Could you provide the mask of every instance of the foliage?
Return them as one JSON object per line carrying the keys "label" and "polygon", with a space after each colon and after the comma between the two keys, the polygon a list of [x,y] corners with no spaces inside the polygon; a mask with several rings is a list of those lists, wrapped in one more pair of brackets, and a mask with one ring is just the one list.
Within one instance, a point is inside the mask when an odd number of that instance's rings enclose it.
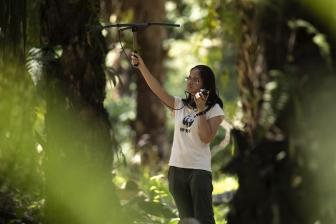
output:
{"label": "foliage", "polygon": [[[327,77],[322,78],[318,78],[319,85],[313,85],[317,81],[312,81],[311,85],[306,85],[305,90],[310,94],[298,95],[295,98],[295,126],[292,130],[293,134],[290,139],[290,151],[294,157],[298,162],[293,183],[299,189],[301,194],[294,196],[300,206],[300,214],[304,214],[305,223],[316,220],[321,223],[334,223],[336,219],[335,213],[336,203],[336,199],[333,194],[335,191],[335,184],[333,176],[335,175],[335,169],[333,169],[335,162],[335,153],[334,148],[336,144],[335,137],[335,132],[332,130],[335,125],[336,120],[334,116],[336,109],[333,102],[336,96],[335,88],[334,87],[336,82],[334,74],[326,73]],[[302,197],[301,195],[309,195]]]}
{"label": "foliage", "polygon": [[[184,78],[188,73],[190,68],[194,65],[200,63],[208,64],[214,69],[217,79],[219,93],[224,100],[224,108],[228,120],[233,119],[238,120],[236,113],[239,109],[237,102],[237,92],[235,63],[236,57],[235,34],[238,28],[236,18],[237,16],[232,10],[233,5],[229,2],[225,3],[218,1],[167,1],[166,6],[168,22],[181,24],[181,28],[169,30],[164,46],[168,51],[169,58],[166,61],[167,73],[164,84],[171,94],[183,96],[185,87]],[[131,137],[134,133],[132,120],[134,116],[133,112],[133,94],[129,92],[123,95],[120,89],[125,89],[124,85],[122,88],[111,89],[110,95],[105,104],[109,111],[111,121],[115,124],[114,126],[118,129],[117,138],[125,140],[126,142],[121,143],[121,149],[126,155],[126,159],[128,162],[137,160],[138,156],[132,153]],[[221,143],[227,132],[221,128],[212,146],[214,153],[213,164],[215,181],[225,178],[219,175],[224,164],[228,163],[232,155],[233,151],[231,145],[225,149]],[[172,139],[173,127],[171,113],[167,110],[166,116],[167,120],[168,139]],[[128,11],[123,13],[117,13],[111,18],[118,18],[114,21],[126,21],[131,12]],[[224,218],[226,210],[222,206],[216,210],[216,214],[221,220]],[[122,71],[120,71],[121,77],[126,77],[125,72],[128,68],[121,64]],[[226,191],[221,187],[220,193]],[[121,60],[126,61],[122,55]],[[224,29],[216,29],[221,26]],[[134,74],[130,75],[133,79]],[[128,5],[124,1],[123,4]]]}
{"label": "foliage", "polygon": [[[116,140],[122,147],[128,144],[131,144],[134,133],[132,133],[132,123],[135,118],[135,100],[133,95],[127,96],[119,97],[115,87],[108,85],[107,95],[105,101],[104,100],[105,107],[109,114],[110,122],[114,124],[112,128]],[[132,152],[126,152],[125,150],[122,152],[128,154]]]}
{"label": "foliage", "polygon": [[[26,1],[9,1],[5,0],[0,2],[0,94],[1,98],[0,107],[0,219],[0,223],[40,223],[42,218],[42,214],[44,203],[42,192],[42,184],[43,178],[41,166],[42,153],[39,149],[35,134],[35,123],[38,118],[35,110],[39,100],[36,96],[36,92],[32,82],[25,69],[25,56],[26,50],[36,39],[37,34],[27,33],[37,27],[32,18],[36,15],[35,5],[37,1],[31,1],[31,5],[27,6]],[[28,18],[26,11],[28,7],[31,13]]]}
{"label": "foliage", "polygon": [[[233,5],[229,2],[225,3],[215,0],[209,1],[167,1],[168,19],[180,24],[183,30],[177,29],[172,31],[172,33],[177,33],[184,36],[172,36],[172,38],[167,40],[167,46],[169,46],[169,55],[171,59],[167,64],[169,69],[168,72],[168,81],[167,85],[168,89],[175,89],[179,85],[178,94],[184,93],[180,90],[185,87],[181,82],[190,69],[194,65],[202,63],[209,65],[214,70],[217,81],[217,86],[220,95],[224,100],[224,104],[229,104],[236,105],[236,102],[238,94],[236,80],[236,75],[235,63],[237,58],[236,53],[237,49],[235,35],[237,34],[238,22],[237,17],[233,10]],[[226,109],[224,105],[225,112],[231,115]],[[188,65],[187,69],[184,65]],[[221,29],[216,28],[221,27]]]}
{"label": "foliage", "polygon": [[[164,45],[168,55],[166,62],[167,74],[164,84],[173,95],[185,95],[183,79],[193,65],[201,63],[208,64],[215,71],[220,96],[224,99],[224,109],[228,119],[235,124],[240,121],[254,133],[253,144],[241,145],[246,140],[239,130],[234,129],[234,136],[225,149],[222,143],[228,131],[221,127],[212,145],[213,153],[214,195],[237,191],[229,208],[226,202],[214,207],[217,223],[234,223],[232,216],[236,212],[238,217],[246,217],[250,224],[257,217],[271,223],[281,223],[281,217],[286,217],[289,223],[335,223],[335,200],[334,195],[335,157],[334,118],[335,110],[333,102],[334,98],[335,24],[332,0],[314,1],[293,1],[293,7],[286,8],[285,1],[171,0],[166,2],[167,21],[183,25],[179,29],[169,30]],[[86,22],[75,24],[78,19],[82,21],[97,22],[95,16],[87,18],[85,12],[98,12],[98,2],[86,1],[83,14],[76,14],[76,18],[65,24],[62,16],[55,17],[55,24],[49,27],[53,34],[51,46],[40,46],[40,3],[49,1],[2,0],[0,4],[0,209],[0,223],[41,223],[44,211],[45,199],[43,188],[45,182],[43,169],[46,145],[45,127],[46,105],[44,93],[48,90],[43,82],[42,70],[44,63],[52,61],[58,63],[67,52],[64,45],[76,45],[76,32],[83,29]],[[108,111],[115,148],[120,148],[119,159],[115,164],[114,180],[123,209],[135,223],[178,223],[177,212],[167,186],[165,165],[157,164],[155,170],[147,170],[137,165],[138,154],[133,154],[135,107],[135,76],[127,76],[131,69],[123,56],[116,59],[122,61],[117,69],[109,67],[108,73],[113,83],[107,86],[108,93],[104,105]],[[82,177],[90,177],[90,183],[84,178],[82,189],[72,189],[76,184],[66,166],[81,167],[80,161],[70,156],[70,162],[57,164],[62,176],[51,180],[54,192],[63,187],[61,178],[69,178],[70,191],[83,192],[93,186],[97,174],[93,169],[85,175],[80,172],[75,173]],[[130,22],[134,15],[131,9],[132,1],[113,1],[115,14],[103,22]],[[84,211],[79,217],[82,222],[90,222],[101,207],[88,211],[71,195],[63,203],[72,211]],[[92,193],[87,194],[86,201],[94,203],[100,199],[107,203],[103,189],[98,197]],[[99,33],[95,36],[90,36],[90,46],[100,48],[105,53],[104,46],[98,44],[102,40]],[[106,35],[110,49],[117,51],[115,33],[111,32]],[[102,86],[96,92],[91,88],[85,96],[89,99],[96,94],[102,99]],[[122,37],[127,49],[132,43],[130,32]],[[168,136],[172,139],[172,119],[167,119]],[[85,133],[78,131],[78,140],[87,140]],[[125,88],[113,87],[124,80]],[[70,12],[79,1],[71,1],[71,8]],[[72,14],[65,13],[67,18],[73,18]],[[93,149],[86,146],[84,151]],[[70,123],[60,123],[64,127]],[[81,35],[82,40],[89,36]]]}
{"label": "foliage", "polygon": [[[166,165],[161,170],[154,173],[146,168],[138,166],[137,164],[130,162],[126,165],[120,166],[114,172],[114,182],[119,190],[117,191],[122,203],[123,208],[132,218],[134,223],[146,223],[151,224],[168,223],[173,224],[178,223],[179,218],[178,217],[177,210],[168,189]],[[237,188],[237,182],[231,177],[221,176],[220,180],[214,180],[214,193],[216,194],[224,192],[229,192]],[[228,207],[225,201],[214,207],[216,223],[225,224],[226,222],[225,216],[228,211]]]}
{"label": "foliage", "polygon": [[[335,158],[329,147],[334,144],[328,131],[324,132],[326,138],[316,134],[316,123],[334,123],[334,119],[329,116],[334,111],[333,107],[326,108],[325,119],[321,119],[319,113],[314,113],[312,108],[321,108],[320,103],[326,104],[335,93],[325,86],[325,81],[335,84],[334,75],[333,61],[335,56],[332,51],[335,42],[332,38],[332,32],[326,32],[325,25],[319,23],[318,19],[302,8],[298,1],[238,1],[238,8],[242,22],[241,26],[244,31],[241,36],[239,70],[239,85],[244,116],[243,120],[245,124],[244,131],[234,129],[234,135],[238,144],[237,151],[226,169],[238,175],[239,188],[231,203],[228,218],[229,223],[333,223],[335,215],[326,211],[334,210],[335,203],[333,197],[326,203],[321,203],[321,199],[335,190],[324,181],[329,178],[317,178],[327,169],[331,169],[332,159],[322,165],[320,158]],[[326,94],[322,99],[315,98],[315,93],[319,96]],[[329,143],[320,145],[322,141]]]}
{"label": "foliage", "polygon": [[42,216],[43,201],[42,190],[42,172],[41,161],[43,157],[35,137],[35,122],[38,120],[36,111],[38,102],[33,84],[28,75],[19,63],[12,62],[0,67],[0,94],[2,98],[0,106],[0,143],[0,222],[8,223],[11,221],[30,223],[39,223]]}
{"label": "foliage", "polygon": [[[164,46],[169,49],[168,76],[164,85],[175,95],[183,95],[183,79],[188,70],[185,65],[193,65],[197,63],[207,63],[216,71],[219,93],[225,100],[225,112],[229,118],[233,118],[239,108],[236,102],[238,93],[235,81],[235,70],[236,46],[233,42],[236,36],[237,28],[237,17],[231,9],[232,5],[231,1],[222,1],[214,0],[200,1],[167,1],[168,21],[179,23],[183,26],[183,30],[179,29],[168,33],[168,38]],[[126,212],[134,213],[133,217],[136,222],[157,223],[177,223],[176,210],[168,191],[164,176],[158,172],[154,176],[148,171],[128,165],[125,169],[120,167],[116,168],[116,184],[123,188],[118,181],[122,176],[125,187],[120,194],[127,192],[129,186],[137,186],[137,190],[131,189],[131,195],[121,197]],[[14,112],[3,110],[0,114],[9,114],[3,119],[18,122],[16,114],[24,115],[30,114],[30,119],[28,127],[23,131],[19,123],[14,124],[15,133],[28,133],[28,143],[25,147],[29,148],[28,159],[34,154],[33,167],[37,173],[36,179],[44,181],[40,168],[40,163],[44,156],[45,142],[44,118],[46,111],[45,102],[31,102],[24,97],[36,97],[34,93],[43,83],[35,82],[36,86],[29,80],[29,88],[18,87],[11,92],[9,87],[4,91],[12,101],[10,107],[3,100],[0,108],[14,108]],[[133,149],[130,143],[133,137],[133,123],[135,107],[135,101],[131,91],[135,89],[131,86],[127,96],[123,95],[121,99],[115,91],[108,90],[111,95],[107,95],[105,106],[109,112],[112,125],[112,134],[115,138],[114,146],[118,144],[128,160],[134,159]],[[5,195],[10,197],[14,201],[19,201],[20,205],[13,203],[14,207],[23,209],[27,217],[33,217],[34,223],[38,223],[44,201],[41,195],[42,191],[40,187],[32,191],[27,191],[28,197],[23,196],[23,191],[17,190],[15,194],[6,191]],[[67,44],[68,35],[75,35],[79,28],[76,19],[72,20],[68,19],[69,24],[61,23],[63,17],[55,17],[55,26],[48,27],[52,30],[52,46],[47,46],[58,54],[59,61],[64,52],[63,45]],[[228,183],[219,181],[225,178],[219,175],[223,167],[233,155],[234,147],[229,145],[227,150],[223,150],[222,141],[227,132],[221,128],[212,146],[214,150],[214,170],[216,181],[220,182],[217,194],[229,189],[222,187]],[[40,70],[44,62],[50,62],[47,55],[41,51],[46,46],[36,46],[36,37],[28,35],[27,44],[36,48],[30,48],[27,66],[34,81],[43,79],[40,75]],[[34,33],[39,37],[39,29],[36,14],[28,19],[33,25],[28,26],[30,30],[28,34]],[[215,208],[217,219],[224,220],[228,208],[224,205]],[[23,22],[18,22],[14,28],[21,32],[17,27],[26,27],[24,13],[17,18]],[[130,21],[132,14],[129,10],[116,20]],[[16,151],[21,146],[14,141],[7,141],[8,145]],[[22,5],[29,8],[38,8],[36,0]],[[97,4],[86,4],[85,10],[97,9]],[[35,106],[29,109],[20,110],[25,102]],[[25,176],[25,172],[14,172],[13,176],[17,179],[21,175]],[[127,73],[128,65],[122,64],[122,74]],[[20,80],[15,79],[9,81],[10,85],[17,82],[19,87]],[[16,219],[21,221],[25,218],[16,213]],[[66,28],[73,24],[72,32],[68,33]],[[112,81],[116,84],[119,80],[112,76]],[[57,184],[58,179],[54,179],[55,187],[62,186]],[[128,35],[126,42],[128,46],[131,41]],[[113,70],[112,74],[118,74],[119,70]],[[4,122],[4,127],[10,129],[8,124]],[[14,134],[10,131],[10,136],[17,136],[20,134]],[[93,39],[92,44],[98,43],[97,39]],[[22,46],[18,41],[13,46]],[[168,125],[171,135],[173,127]],[[80,17],[81,21],[86,21],[87,18]],[[3,79],[0,83],[6,83],[7,79]],[[0,35],[4,30],[1,25]],[[2,136],[8,137],[7,131]],[[17,96],[17,88],[21,91]],[[66,205],[74,205],[67,201]],[[76,166],[74,159],[72,166]],[[71,3],[77,4],[78,0]],[[25,79],[29,79],[27,73]],[[75,44],[76,39],[72,39]],[[66,173],[66,169],[61,170]],[[5,182],[7,187],[9,182]]]}
{"label": "foliage", "polygon": [[128,165],[120,167],[115,171],[115,176],[114,181],[119,189],[119,196],[121,200],[123,208],[133,219],[135,223],[174,223],[177,217],[177,213],[167,187],[167,183],[165,175],[158,173],[154,176],[150,171],[145,168],[137,166],[136,164],[128,163]]}
{"label": "foliage", "polygon": [[44,78],[46,79],[46,92],[47,112],[45,116],[45,124],[47,137],[46,158],[44,167],[46,176],[45,189],[46,204],[45,209],[45,221],[49,223],[102,223],[127,222],[125,216],[120,210],[119,201],[116,197],[111,180],[111,172],[114,154],[118,148],[112,138],[108,115],[104,107],[106,80],[104,69],[104,59],[106,52],[105,42],[99,28],[91,30],[91,27],[99,27],[99,2],[94,1],[80,0],[81,1],[57,2],[42,2],[41,9],[41,24],[42,30],[41,37],[44,45],[42,51],[44,57],[51,51],[55,57],[43,63]]}
{"label": "foliage", "polygon": [[320,53],[324,58],[328,64],[329,67],[331,67],[332,61],[331,57],[330,46],[327,40],[326,39],[326,35],[320,32],[310,23],[309,22],[302,19],[298,19],[296,20],[292,20],[288,21],[288,26],[295,32],[301,28],[301,29],[305,29],[307,33],[308,34],[312,35],[312,41],[319,47]]}
{"label": "foliage", "polygon": [[[45,156],[46,142],[46,132],[45,127],[50,127],[51,121],[44,122],[46,111],[46,95],[50,94],[51,89],[47,89],[44,82],[47,78],[42,76],[42,70],[47,63],[56,61],[54,52],[59,53],[57,59],[62,57],[64,50],[62,45],[48,46],[40,46],[40,39],[45,44],[45,36],[41,37],[40,30],[41,21],[39,17],[42,11],[40,7],[41,1],[0,1],[0,47],[1,51],[0,60],[0,94],[2,98],[0,105],[0,153],[0,223],[41,223],[45,212],[45,204],[51,203],[49,199],[45,202],[45,167],[45,162],[51,159]],[[98,13],[99,3],[90,1],[85,4],[88,9]],[[92,213],[96,212],[95,217],[102,208],[98,207],[85,215],[81,216],[92,218]],[[60,186],[57,178],[53,179],[48,176],[47,180],[54,183],[54,187]],[[95,45],[97,40],[91,35],[91,45]],[[60,170],[60,174],[71,174],[68,170]],[[99,88],[96,92],[103,93],[105,88]],[[72,32],[57,32],[61,35],[66,35]],[[77,160],[73,160],[73,168],[77,166]],[[110,192],[105,192],[103,199],[108,197]],[[51,136],[49,131],[49,145],[51,139],[57,136]],[[45,53],[46,49],[53,53],[49,55]],[[79,183],[74,181],[70,185],[74,186]],[[72,205],[68,199],[64,204]],[[48,114],[52,113],[49,106]],[[96,149],[101,145],[97,142]],[[64,122],[62,127],[68,127]],[[93,178],[99,179],[97,174]],[[109,191],[111,191],[111,186],[109,182]],[[99,160],[101,165],[104,160]],[[113,199],[112,203],[118,204]],[[69,129],[73,133],[77,131]],[[79,177],[83,173],[77,173]],[[90,16],[89,20],[95,19]],[[53,38],[57,38],[56,34]],[[97,67],[94,63],[93,67]],[[92,194],[88,194],[92,198]]]}

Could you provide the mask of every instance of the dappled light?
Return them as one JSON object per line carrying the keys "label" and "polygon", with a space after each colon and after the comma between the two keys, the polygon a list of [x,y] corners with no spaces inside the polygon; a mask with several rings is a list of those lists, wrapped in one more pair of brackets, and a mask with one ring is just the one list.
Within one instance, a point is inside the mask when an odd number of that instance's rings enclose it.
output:
{"label": "dappled light", "polygon": [[[335,174],[336,170],[335,138],[336,58],[336,1],[332,0],[224,0],[191,0],[101,1],[80,0],[76,1],[4,0],[0,2],[0,224],[20,223],[29,224],[193,224],[331,224],[336,222]],[[212,83],[210,74],[196,65],[208,68],[215,74]]]}

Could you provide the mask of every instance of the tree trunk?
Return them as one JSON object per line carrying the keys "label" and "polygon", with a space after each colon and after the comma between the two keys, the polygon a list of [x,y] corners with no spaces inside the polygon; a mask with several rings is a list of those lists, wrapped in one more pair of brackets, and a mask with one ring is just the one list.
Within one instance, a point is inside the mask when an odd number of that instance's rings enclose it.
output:
{"label": "tree trunk", "polygon": [[[238,68],[238,77],[245,127],[244,131],[236,130],[232,131],[237,140],[237,155],[227,167],[228,171],[236,173],[239,179],[239,188],[231,203],[228,218],[228,223],[233,224],[243,223],[256,224],[284,223],[288,224],[301,223],[313,223],[317,220],[325,220],[330,224],[330,215],[324,215],[319,206],[326,206],[318,203],[319,199],[316,194],[318,187],[313,183],[312,174],[308,164],[312,162],[319,162],[308,156],[302,151],[311,151],[312,147],[306,144],[309,134],[309,130],[303,128],[310,121],[302,120],[308,114],[315,114],[311,112],[312,102],[307,100],[307,96],[312,96],[312,91],[319,91],[316,85],[321,74],[331,74],[330,65],[313,39],[316,34],[308,31],[309,25],[305,27],[300,25],[294,28],[289,24],[301,24],[296,18],[308,21],[320,31],[324,31],[323,26],[319,26],[318,20],[308,13],[295,1],[284,0],[280,1],[271,1],[266,4],[239,1],[237,7],[240,14],[242,35],[241,39]],[[335,209],[329,205],[328,209]]]}
{"label": "tree trunk", "polygon": [[[145,164],[151,163],[155,164],[159,161],[167,157],[167,143],[165,133],[165,113],[163,105],[157,97],[152,93],[142,77],[138,75],[137,86],[137,115],[135,124],[136,138],[138,149],[141,150],[142,159],[142,163]],[[152,74],[162,83],[164,76],[163,60],[165,56],[165,52],[162,46],[163,40],[165,36],[165,31],[164,27],[152,26],[144,30],[139,30],[137,33],[137,38],[139,45],[140,53]],[[140,1],[134,4],[134,18],[135,22],[162,22],[165,18],[165,0],[146,0],[144,1]]]}
{"label": "tree trunk", "polygon": [[103,101],[105,97],[105,76],[103,68],[104,58],[106,51],[103,38],[100,32],[88,32],[88,25],[98,25],[99,2],[95,3],[85,0],[67,2],[59,1],[45,1],[42,6],[42,39],[44,47],[45,68],[47,88],[47,110],[46,119],[47,149],[45,165],[46,185],[46,223],[123,223],[120,212],[119,203],[113,189],[111,172],[113,159],[113,148],[111,144],[110,127],[108,115],[103,106]]}

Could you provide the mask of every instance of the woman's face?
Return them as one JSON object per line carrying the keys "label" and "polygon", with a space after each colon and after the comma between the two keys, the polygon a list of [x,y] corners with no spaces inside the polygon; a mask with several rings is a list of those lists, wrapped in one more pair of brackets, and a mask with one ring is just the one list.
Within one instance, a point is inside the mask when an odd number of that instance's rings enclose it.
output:
{"label": "woman's face", "polygon": [[192,69],[190,72],[189,76],[186,78],[187,86],[187,92],[191,93],[193,95],[200,91],[203,85],[201,77],[199,73],[198,69]]}

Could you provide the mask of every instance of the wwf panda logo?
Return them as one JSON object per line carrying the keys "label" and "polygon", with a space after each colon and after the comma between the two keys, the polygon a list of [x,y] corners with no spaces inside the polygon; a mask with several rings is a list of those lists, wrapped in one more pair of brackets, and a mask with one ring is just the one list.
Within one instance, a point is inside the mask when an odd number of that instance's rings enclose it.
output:
{"label": "wwf panda logo", "polygon": [[188,126],[186,127],[191,127],[192,123],[193,125],[194,120],[194,116],[188,115],[185,117],[184,117],[182,121],[183,125]]}

